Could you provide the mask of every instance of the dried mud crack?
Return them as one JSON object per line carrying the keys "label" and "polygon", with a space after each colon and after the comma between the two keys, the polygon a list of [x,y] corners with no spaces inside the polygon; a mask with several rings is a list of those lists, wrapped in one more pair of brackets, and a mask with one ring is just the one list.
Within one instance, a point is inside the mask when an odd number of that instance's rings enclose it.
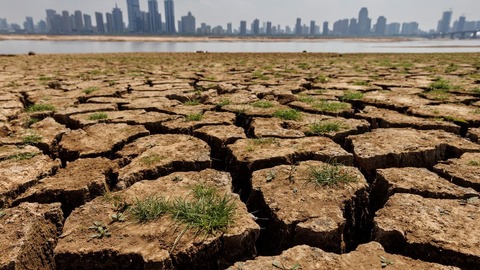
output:
{"label": "dried mud crack", "polygon": [[243,54],[139,54],[13,56],[2,59],[0,78],[0,208],[0,269],[389,269],[480,269],[480,259],[478,226],[480,215],[480,119],[479,54]]}

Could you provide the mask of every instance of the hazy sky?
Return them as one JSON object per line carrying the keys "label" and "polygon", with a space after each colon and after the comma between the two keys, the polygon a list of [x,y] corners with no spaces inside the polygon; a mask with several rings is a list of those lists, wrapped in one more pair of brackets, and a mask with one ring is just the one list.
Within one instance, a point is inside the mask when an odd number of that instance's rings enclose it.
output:
{"label": "hazy sky", "polygon": [[[220,25],[224,26],[229,22],[233,23],[234,28],[238,28],[240,20],[247,20],[247,26],[257,17],[261,22],[272,21],[274,25],[281,24],[282,28],[286,25],[293,26],[297,17],[302,18],[302,23],[309,24],[310,20],[315,20],[318,25],[326,21],[332,23],[339,19],[357,17],[361,7],[367,7],[373,25],[379,16],[387,16],[387,23],[418,21],[422,30],[426,30],[436,28],[437,23],[441,16],[443,11],[451,9],[454,11],[452,22],[462,15],[466,16],[468,20],[480,21],[480,0],[175,0],[175,15],[177,21],[189,11],[196,17],[198,26],[202,21],[213,26]],[[122,9],[126,23],[126,0],[0,0],[0,18],[6,18],[9,23],[17,23],[22,25],[26,16],[33,16],[35,22],[45,18],[45,8],[56,9],[58,13],[64,10],[72,11],[80,10],[93,16],[95,11],[110,12],[116,3]],[[163,0],[159,0],[160,12],[164,21],[164,13]],[[147,10],[147,0],[140,0],[141,10]]]}

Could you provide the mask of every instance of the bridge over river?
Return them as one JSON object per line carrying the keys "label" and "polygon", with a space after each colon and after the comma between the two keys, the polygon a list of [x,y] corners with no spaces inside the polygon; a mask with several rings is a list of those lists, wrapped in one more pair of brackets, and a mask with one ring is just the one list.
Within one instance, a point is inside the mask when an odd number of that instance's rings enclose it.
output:
{"label": "bridge over river", "polygon": [[478,34],[480,31],[480,29],[476,29],[472,30],[455,31],[447,32],[440,32],[429,34],[427,34],[427,37],[432,39],[449,37],[454,40],[457,36],[459,39],[471,38],[472,39],[477,39],[479,35]]}

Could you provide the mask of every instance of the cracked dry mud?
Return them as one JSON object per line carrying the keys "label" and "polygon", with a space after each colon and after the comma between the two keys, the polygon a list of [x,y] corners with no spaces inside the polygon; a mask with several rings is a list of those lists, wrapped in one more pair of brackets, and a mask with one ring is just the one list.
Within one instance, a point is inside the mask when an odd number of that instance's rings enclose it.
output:
{"label": "cracked dry mud", "polygon": [[[0,233],[0,269],[361,269],[480,269],[479,233],[480,205],[480,57],[479,53],[411,55],[395,54],[138,54],[0,56]],[[222,227],[206,231],[195,222],[216,214],[204,211],[220,199],[233,210]],[[150,201],[149,211],[160,210],[153,219],[139,220],[137,207]],[[198,206],[193,219],[182,219],[182,206]]]}

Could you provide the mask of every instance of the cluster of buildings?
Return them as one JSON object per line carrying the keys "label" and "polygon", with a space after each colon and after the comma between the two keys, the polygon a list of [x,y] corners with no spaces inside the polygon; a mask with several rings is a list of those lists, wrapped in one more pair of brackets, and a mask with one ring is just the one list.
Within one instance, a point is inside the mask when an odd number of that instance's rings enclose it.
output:
{"label": "cluster of buildings", "polygon": [[370,18],[366,7],[361,9],[357,18],[347,18],[336,21],[331,25],[326,21],[319,25],[313,20],[308,24],[302,23],[302,18],[297,18],[294,27],[275,25],[271,21],[263,22],[257,19],[249,24],[245,20],[241,21],[236,29],[231,22],[224,27],[220,25],[212,27],[204,22],[197,26],[195,18],[190,11],[176,22],[174,12],[174,0],[164,0],[164,19],[160,13],[158,0],[148,0],[148,11],[141,11],[139,0],[126,0],[127,6],[126,23],[122,10],[116,6],[108,13],[95,12],[94,17],[79,10],[73,12],[65,11],[59,13],[51,9],[46,10],[46,19],[35,24],[32,17],[27,17],[22,27],[16,24],[8,24],[6,19],[0,19],[0,32],[13,32],[33,34],[39,33],[44,34],[62,34],[66,35],[75,34],[113,34],[118,35],[133,34],[156,35],[216,35],[263,36],[278,35],[315,36],[323,35],[328,36],[408,36],[425,35],[429,33],[444,33],[475,30],[480,28],[480,21],[467,21],[465,16],[462,16],[452,24],[452,11],[444,12],[436,30],[432,29],[427,32],[420,30],[418,22],[388,23],[386,16],[381,16],[375,21]]}

